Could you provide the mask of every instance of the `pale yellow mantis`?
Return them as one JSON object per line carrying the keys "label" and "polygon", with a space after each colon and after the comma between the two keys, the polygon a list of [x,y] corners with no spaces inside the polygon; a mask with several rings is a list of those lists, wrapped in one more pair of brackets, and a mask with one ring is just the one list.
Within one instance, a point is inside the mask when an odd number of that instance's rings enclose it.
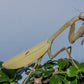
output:
{"label": "pale yellow mantis", "polygon": [[[43,55],[47,52],[48,52],[49,58],[52,59],[55,57],[61,52],[65,50],[66,50],[69,55],[69,56],[72,60],[73,62],[73,60],[70,55],[70,54],[67,49],[68,49],[72,48],[70,47],[65,48],[65,47],[61,49],[56,53],[52,55],[51,52],[51,46],[54,40],[55,38],[56,40],[56,37],[60,35],[64,30],[70,26],[71,26],[69,34],[69,42],[72,43],[73,43],[78,39],[83,36],[84,32],[84,22],[77,31],[76,33],[75,30],[75,22],[79,20],[80,20],[84,21],[84,13],[83,11],[80,15],[73,18],[64,24],[56,33],[46,40],[38,44],[33,47],[28,49],[29,50],[24,51],[21,53],[17,55],[6,61],[2,64],[2,66],[7,68],[10,69],[17,69],[25,66],[35,61],[35,60],[39,60],[38,61],[34,67],[34,69],[36,65],[40,63],[41,60]],[[75,64],[74,65],[77,67]]]}

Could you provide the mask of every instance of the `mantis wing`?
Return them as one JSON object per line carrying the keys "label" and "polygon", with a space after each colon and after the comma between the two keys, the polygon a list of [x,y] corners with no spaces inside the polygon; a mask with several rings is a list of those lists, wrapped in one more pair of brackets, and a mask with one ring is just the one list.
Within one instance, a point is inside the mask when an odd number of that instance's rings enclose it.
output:
{"label": "mantis wing", "polygon": [[50,44],[48,40],[46,40],[42,42],[29,49],[28,49],[25,51],[24,51],[21,53],[17,55],[6,61],[2,64],[2,66],[7,68],[10,69],[17,69],[27,65],[33,62],[43,56],[47,51],[51,44]]}

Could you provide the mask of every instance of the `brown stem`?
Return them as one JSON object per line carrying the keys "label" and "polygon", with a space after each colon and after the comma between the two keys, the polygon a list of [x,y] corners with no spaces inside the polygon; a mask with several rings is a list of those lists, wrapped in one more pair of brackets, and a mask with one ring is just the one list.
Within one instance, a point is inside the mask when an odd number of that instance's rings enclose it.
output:
{"label": "brown stem", "polygon": [[23,84],[27,84],[26,83],[29,78],[29,77],[33,71],[34,69],[38,64],[39,63],[35,63],[34,67],[32,69],[24,81]]}

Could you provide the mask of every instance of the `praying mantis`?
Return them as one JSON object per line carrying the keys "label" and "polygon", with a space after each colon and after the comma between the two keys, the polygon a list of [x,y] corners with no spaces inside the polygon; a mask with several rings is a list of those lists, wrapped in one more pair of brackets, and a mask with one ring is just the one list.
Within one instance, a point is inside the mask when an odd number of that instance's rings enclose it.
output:
{"label": "praying mantis", "polygon": [[[71,52],[71,47],[65,47],[59,50],[59,51],[54,54],[51,53],[51,47],[54,40],[55,39],[67,28],[70,26],[69,36],[68,38],[70,43],[74,43],[75,41],[81,37],[83,37],[84,33],[84,23],[82,24],[81,25],[77,31],[76,33],[75,30],[75,21],[76,23],[79,19],[80,20],[84,21],[84,12],[83,12],[78,16],[73,17],[71,20],[70,20],[65,23],[59,30],[46,40],[45,40],[42,42],[38,44],[31,48],[27,49],[28,50],[21,52],[23,53],[20,53],[17,55],[11,58],[3,63],[2,66],[9,69],[17,69],[25,66],[35,61],[35,60],[39,60],[37,62],[30,73],[28,74],[30,75],[35,67],[40,64],[42,58],[45,53],[47,52],[50,59],[51,59],[55,58],[58,54],[66,50],[67,54],[68,52],[69,57],[72,61],[76,68],[77,68],[77,66],[74,62],[73,59],[72,59],[70,54]],[[70,49],[70,51],[69,53],[68,49]],[[26,80],[27,80],[29,76],[28,76]],[[25,82],[23,83],[25,84]]]}

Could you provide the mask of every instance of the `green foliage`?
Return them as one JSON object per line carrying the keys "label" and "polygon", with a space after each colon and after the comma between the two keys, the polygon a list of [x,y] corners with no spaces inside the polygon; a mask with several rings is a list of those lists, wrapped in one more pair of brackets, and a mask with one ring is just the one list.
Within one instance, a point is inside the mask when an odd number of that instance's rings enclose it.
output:
{"label": "green foliage", "polygon": [[79,84],[77,82],[77,78],[75,77],[65,77],[64,82],[64,84]]}
{"label": "green foliage", "polygon": [[[84,84],[84,63],[79,63],[75,60],[74,59],[75,64],[79,67],[77,68],[75,67],[70,59],[65,58],[65,59],[52,60],[48,60],[47,62],[42,65],[37,66],[32,73],[26,83],[27,84],[34,84],[35,78],[42,78],[42,84]],[[30,64],[28,67],[24,67],[17,70],[13,70],[4,68],[1,66],[3,62],[0,62],[0,84],[10,84],[8,83],[13,84],[18,84],[18,82],[21,78],[22,79],[21,73],[22,74],[24,72],[28,75],[35,64],[35,63]]]}
{"label": "green foliage", "polygon": [[59,84],[62,84],[62,82],[59,76],[55,75],[51,77],[49,81],[49,84],[57,84],[55,83]]}
{"label": "green foliage", "polygon": [[0,72],[0,82],[6,81],[4,82],[9,82],[9,78],[6,74],[1,71]]}
{"label": "green foliage", "polygon": [[[21,73],[22,72],[17,72],[20,71],[20,69],[14,70],[3,68],[2,65],[3,62],[0,62],[0,84],[18,84],[18,80],[22,79]],[[23,68],[21,71],[23,70],[24,72]]]}
{"label": "green foliage", "polygon": [[71,66],[71,67],[67,69],[67,74],[69,77],[73,77],[77,75],[79,73],[78,69],[74,66]]}
{"label": "green foliage", "polygon": [[61,71],[63,69],[65,69],[63,68],[67,65],[68,61],[67,59],[59,59],[58,61],[59,71]]}
{"label": "green foliage", "polygon": [[[80,84],[84,83],[84,80],[80,80],[83,79],[84,73],[84,63],[79,63],[75,60],[74,59],[75,64],[79,67],[77,68],[75,67],[70,59],[64,58],[66,59],[59,59],[56,61],[55,59],[54,61],[50,60],[45,63],[42,65],[41,65],[34,70],[30,77],[28,81],[33,83],[30,84],[33,84],[34,82],[34,78],[33,77],[39,78],[42,77],[42,81],[43,83],[46,79],[47,80],[49,81],[45,84],[78,84],[82,83]],[[27,76],[30,71],[29,69],[27,74],[27,70],[26,72]],[[30,68],[32,64],[31,64],[29,68]]]}
{"label": "green foliage", "polygon": [[84,63],[80,63],[78,66],[78,69],[83,72],[84,72]]}

